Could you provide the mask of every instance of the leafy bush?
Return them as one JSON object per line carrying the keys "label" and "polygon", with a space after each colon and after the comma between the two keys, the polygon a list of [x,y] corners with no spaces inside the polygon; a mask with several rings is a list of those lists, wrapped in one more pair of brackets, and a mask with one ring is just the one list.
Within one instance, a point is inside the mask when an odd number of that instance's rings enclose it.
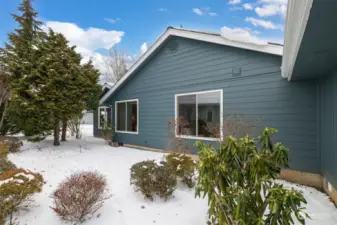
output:
{"label": "leafy bush", "polygon": [[167,200],[173,193],[176,188],[177,180],[174,171],[170,166],[165,163],[158,164],[153,161],[155,160],[149,160],[141,162],[134,164],[131,168],[131,184],[134,185],[136,191],[141,191],[147,199],[153,200],[155,194],[162,198]]}
{"label": "leafy bush", "polygon": [[[105,140],[106,144],[111,145],[113,145],[112,138],[114,134],[114,130],[112,126],[107,123],[103,123],[102,126],[102,128],[100,128],[101,136],[104,140]],[[114,147],[116,147],[115,144]]]}
{"label": "leafy bush", "polygon": [[176,153],[171,153],[166,156],[166,158],[167,164],[172,167],[175,172],[176,176],[182,179],[183,182],[190,188],[192,188],[195,184],[194,179],[194,175],[196,167],[196,164],[194,160],[190,157],[184,154]]}
{"label": "leafy bush", "polygon": [[31,201],[31,198],[33,194],[41,191],[43,184],[43,179],[41,175],[36,173],[31,172],[27,170],[21,169],[14,169],[5,172],[0,175],[0,224],[4,224],[7,217],[11,215],[15,212],[23,208],[27,209],[30,205]]}
{"label": "leafy bush", "polygon": [[11,170],[16,168],[15,164],[10,161],[6,158],[4,157],[0,157],[0,174],[4,173],[3,172]]}
{"label": "leafy bush", "polygon": [[215,150],[208,144],[197,142],[196,145],[200,150],[199,154],[200,158],[198,165],[199,176],[196,191],[197,196],[208,196],[209,206],[209,217],[212,223],[233,225],[234,224],[258,225],[267,224],[280,224],[284,225],[293,224],[294,222],[292,217],[295,216],[303,225],[305,222],[304,216],[309,216],[302,210],[306,209],[301,205],[307,203],[302,194],[294,189],[288,190],[282,185],[274,182],[280,171],[281,167],[288,167],[288,149],[284,147],[281,143],[272,144],[271,135],[277,131],[275,129],[265,128],[257,144],[253,137],[248,136],[237,139],[231,136],[227,137],[225,142],[221,143],[219,148]]}
{"label": "leafy bush", "polygon": [[23,144],[21,140],[18,139],[20,138],[14,137],[1,136],[0,139],[0,144],[7,144],[9,148],[8,150],[13,153],[21,151],[20,150],[21,146],[23,146]]}
{"label": "leafy bush", "polygon": [[109,198],[106,187],[106,181],[104,177],[100,173],[96,172],[80,172],[74,174],[69,177],[59,185],[57,189],[52,196],[54,200],[54,205],[53,209],[61,219],[71,222],[81,223],[93,216],[95,212],[101,208],[105,200]]}

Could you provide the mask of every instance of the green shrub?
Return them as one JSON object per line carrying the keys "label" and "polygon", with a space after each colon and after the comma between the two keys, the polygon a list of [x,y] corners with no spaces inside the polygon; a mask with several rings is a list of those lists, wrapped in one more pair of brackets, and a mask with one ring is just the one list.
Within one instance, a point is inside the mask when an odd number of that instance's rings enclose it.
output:
{"label": "green shrub", "polygon": [[195,173],[196,165],[195,161],[190,157],[184,154],[178,153],[171,153],[166,156],[166,158],[167,164],[172,167],[175,172],[176,176],[179,178],[190,188],[194,187],[195,183],[194,178],[195,178],[194,173]]}
{"label": "green shrub", "polygon": [[16,168],[15,164],[10,161],[6,158],[4,157],[0,157],[0,174],[4,173],[3,172],[11,170]]}
{"label": "green shrub", "polygon": [[0,144],[7,144],[8,146],[8,151],[12,153],[19,152],[22,145],[23,145],[22,141],[18,138],[17,137],[13,137],[1,136],[0,139]]}
{"label": "green shrub", "polygon": [[100,128],[101,137],[105,140],[106,144],[111,145],[113,145],[112,139],[115,132],[114,131],[113,127],[108,123],[103,123],[102,126],[102,128]]}
{"label": "green shrub", "polygon": [[7,217],[11,215],[15,212],[23,208],[28,209],[32,200],[31,199],[32,195],[37,192],[41,192],[43,184],[43,179],[41,175],[36,173],[31,172],[23,169],[15,169],[4,172],[0,176],[0,225],[4,224]]}
{"label": "green shrub", "polygon": [[302,194],[302,193],[293,189],[289,190],[282,185],[274,182],[280,171],[281,167],[288,167],[288,149],[284,147],[281,143],[272,144],[271,135],[277,131],[274,129],[265,128],[261,136],[258,144],[252,137],[248,136],[237,139],[229,135],[218,149],[214,150],[211,145],[197,142],[196,145],[200,150],[199,154],[200,158],[198,165],[199,176],[196,191],[197,196],[208,196],[209,206],[209,217],[212,224],[223,224],[234,225],[232,224],[259,225],[265,224],[269,225],[280,224],[284,225],[294,224],[293,217],[295,216],[300,223],[305,224],[304,216],[308,217],[302,205],[307,203]]}
{"label": "green shrub", "polygon": [[130,181],[132,185],[134,185],[136,191],[140,191],[147,199],[153,200],[155,194],[162,198],[167,200],[173,193],[176,188],[177,180],[174,171],[170,166],[165,163],[158,164],[153,161],[155,160],[149,160],[141,162],[134,164],[131,168],[131,179]]}

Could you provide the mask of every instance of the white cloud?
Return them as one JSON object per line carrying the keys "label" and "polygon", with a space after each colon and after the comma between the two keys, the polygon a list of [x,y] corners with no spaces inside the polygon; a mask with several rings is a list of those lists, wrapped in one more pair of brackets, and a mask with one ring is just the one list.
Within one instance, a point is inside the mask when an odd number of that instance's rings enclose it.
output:
{"label": "white cloud", "polygon": [[248,3],[246,3],[242,5],[245,10],[253,10],[253,8],[252,4]]}
{"label": "white cloud", "polygon": [[[46,31],[50,28],[58,33],[62,33],[70,43],[70,45],[76,45],[76,51],[81,54],[82,58],[82,62],[86,62],[91,59],[95,68],[99,69],[103,75],[106,71],[104,64],[104,56],[94,51],[101,49],[109,49],[115,45],[119,43],[124,35],[123,31],[110,30],[106,30],[98,28],[92,28],[84,29],[80,27],[73,23],[61,22],[53,21],[49,21],[41,28]],[[115,19],[119,21],[119,18]]]}
{"label": "white cloud", "polygon": [[158,9],[157,10],[157,11],[162,12],[167,12],[169,10],[166,8],[160,8]]}
{"label": "white cloud", "polygon": [[284,30],[284,26],[280,24],[274,24],[273,22],[264,20],[260,20],[255,18],[250,17],[246,17],[248,18],[245,18],[245,21],[250,23],[256,27],[260,26],[261,27],[266,28],[264,29],[280,30]]}
{"label": "white cloud", "polygon": [[238,6],[233,6],[235,7],[231,7],[230,10],[236,11],[237,10],[243,10],[243,8]]}
{"label": "white cloud", "polygon": [[204,13],[201,9],[197,8],[193,8],[192,11],[198,15],[202,16]]}
{"label": "white cloud", "polygon": [[140,50],[141,55],[143,55],[148,49],[147,43],[145,42],[141,45]]}
{"label": "white cloud", "polygon": [[114,19],[108,18],[104,18],[104,20],[108,22],[113,24],[118,23],[116,22],[122,19],[118,18]]}
{"label": "white cloud", "polygon": [[241,0],[229,0],[228,3],[228,4],[232,4],[232,5],[241,3]]}
{"label": "white cloud", "polygon": [[92,27],[87,29],[79,28],[76,24],[72,23],[60,22],[52,21],[48,21],[45,26],[42,27],[46,30],[48,26],[56,32],[61,33],[69,40],[71,45],[75,45],[81,48],[84,48],[93,51],[102,48],[109,49],[121,41],[122,37],[124,36],[124,32],[120,31],[112,30],[106,30],[98,28],[94,28]]}
{"label": "white cloud", "polygon": [[217,13],[213,12],[210,11],[211,8],[209,7],[204,7],[202,8],[193,8],[192,11],[198,15],[202,16],[206,15],[213,16],[217,16]]}
{"label": "white cloud", "polygon": [[266,45],[268,42],[265,40],[257,36],[256,35],[252,30],[245,28],[232,28],[224,26],[224,27],[221,28],[221,35],[225,38],[229,39],[230,40],[243,42],[248,43],[252,43],[260,45]]}
{"label": "white cloud", "polygon": [[268,16],[281,15],[284,19],[286,14],[287,8],[287,0],[259,0],[257,4],[261,4],[261,6],[255,8],[255,12],[261,17],[266,17]]}

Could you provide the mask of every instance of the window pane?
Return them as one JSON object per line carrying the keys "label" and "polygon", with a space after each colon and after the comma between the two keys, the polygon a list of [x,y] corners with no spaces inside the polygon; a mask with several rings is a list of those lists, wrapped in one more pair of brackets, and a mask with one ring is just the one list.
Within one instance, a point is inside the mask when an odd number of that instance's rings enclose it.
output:
{"label": "window pane", "polygon": [[107,124],[105,124],[109,127],[113,126],[112,125],[112,109],[110,108],[106,108],[106,114]]}
{"label": "window pane", "polygon": [[138,117],[137,112],[137,102],[135,101],[133,102],[127,102],[127,131],[136,132],[137,132],[137,121]]}
{"label": "window pane", "polygon": [[177,132],[178,134],[183,135],[196,136],[196,95],[187,95],[185,96],[178,96],[177,104],[178,110],[178,116],[177,121],[178,125],[177,128]]}
{"label": "window pane", "polygon": [[199,94],[197,95],[198,101],[198,136],[201,137],[219,137],[220,131],[220,104],[221,98],[220,93],[222,92],[213,92],[209,93]]}
{"label": "window pane", "polygon": [[104,126],[106,118],[106,115],[105,108],[99,108],[99,126],[100,128]]}
{"label": "window pane", "polygon": [[126,103],[117,103],[117,130],[121,131],[125,131],[126,129],[126,122],[125,118],[126,112]]}

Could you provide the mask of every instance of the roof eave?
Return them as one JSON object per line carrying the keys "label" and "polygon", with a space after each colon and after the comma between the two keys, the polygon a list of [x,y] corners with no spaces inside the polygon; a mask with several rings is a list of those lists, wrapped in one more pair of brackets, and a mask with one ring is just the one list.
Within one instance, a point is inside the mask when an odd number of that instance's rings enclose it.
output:
{"label": "roof eave", "polygon": [[287,78],[290,82],[291,79],[295,63],[300,47],[304,34],[309,17],[311,8],[312,8],[313,0],[297,1],[299,0],[289,0],[288,5],[286,22],[284,43],[284,47],[282,63],[281,69],[282,73],[281,74],[283,78]]}

